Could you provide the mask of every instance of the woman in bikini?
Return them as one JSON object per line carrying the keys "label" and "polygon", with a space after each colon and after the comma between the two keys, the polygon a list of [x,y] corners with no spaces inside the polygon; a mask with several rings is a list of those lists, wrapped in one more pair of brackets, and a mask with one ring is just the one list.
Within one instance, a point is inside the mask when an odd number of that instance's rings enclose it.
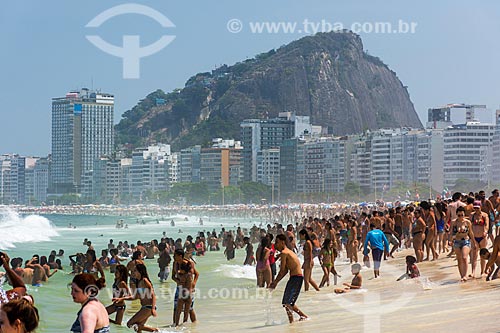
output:
{"label": "woman in bikini", "polygon": [[422,217],[423,217],[427,227],[426,230],[426,236],[425,241],[426,253],[427,255],[424,261],[430,260],[430,251],[433,257],[432,261],[437,260],[439,256],[436,250],[436,246],[437,232],[435,215],[433,210],[431,210],[431,206],[429,202],[423,200],[420,204]]}
{"label": "woman in bikini", "polygon": [[[471,277],[475,277],[476,268],[477,264],[477,260],[479,253],[479,249],[487,247],[488,240],[489,220],[488,214],[481,211],[481,201],[474,201],[473,209],[474,207],[474,213],[470,216],[470,220],[472,225],[472,231],[474,235],[473,239],[471,240],[475,246],[471,252],[471,256],[472,272]],[[486,262],[482,257],[480,262],[481,268],[481,275],[483,275]]]}
{"label": "woman in bikini", "polygon": [[312,285],[315,290],[319,292],[319,288],[315,281],[312,278],[312,272],[314,264],[313,259],[313,253],[312,249],[313,247],[312,242],[308,233],[306,229],[302,229],[299,233],[300,240],[305,240],[304,244],[303,249],[304,262],[302,266],[304,278],[304,283],[305,291],[309,291],[309,285]]}
{"label": "woman in bikini", "polygon": [[436,221],[437,233],[437,237],[438,253],[446,253],[448,250],[446,245],[447,243],[447,239],[445,236],[445,222],[447,218],[446,215],[446,205],[440,201],[435,204],[434,208],[434,212]]}
{"label": "woman in bikini", "polygon": [[269,242],[269,237],[263,237],[259,246],[256,252],[256,258],[257,262],[256,266],[257,284],[258,287],[265,287],[263,286],[269,287],[272,279],[272,274],[269,259],[270,255]]}
{"label": "woman in bikini", "polygon": [[[333,252],[331,248],[331,240],[327,238],[324,242],[323,245],[319,258],[323,272],[324,274],[320,283],[319,288],[322,288],[325,284],[330,287],[330,280],[329,276],[333,265],[332,263],[334,260]],[[336,277],[335,279],[335,285],[336,283]]]}
{"label": "woman in bikini", "polygon": [[358,234],[356,222],[352,220],[348,222],[348,242],[347,246],[350,263],[357,263],[358,261],[358,257],[357,253],[358,249],[358,245],[357,234]]}
{"label": "woman in bikini", "polygon": [[457,218],[451,222],[451,229],[453,240],[453,247],[456,255],[458,268],[462,283],[463,281],[464,283],[467,279],[468,262],[467,261],[472,247],[474,251],[475,247],[474,235],[472,231],[472,225],[470,221],[465,218],[465,211],[464,207],[458,207],[456,211]]}
{"label": "woman in bikini", "polygon": [[91,274],[97,279],[99,278],[99,274],[104,280],[105,276],[101,263],[97,260],[95,250],[88,250],[86,253],[86,259],[83,268],[83,273],[86,273]]}
{"label": "woman in bikini", "polygon": [[416,209],[414,212],[414,221],[412,225],[412,232],[413,244],[415,255],[417,259],[417,263],[423,261],[424,252],[423,249],[423,243],[425,239],[425,234],[426,226],[425,222],[422,218],[420,209]]}
{"label": "woman in bikini", "polygon": [[143,331],[155,332],[158,330],[156,329],[145,325],[150,316],[156,317],[156,298],[152,283],[149,278],[145,264],[136,264],[132,272],[133,277],[138,281],[136,291],[134,295],[131,295],[117,298],[113,298],[113,302],[117,303],[128,300],[140,299],[141,307],[139,311],[127,322],[127,327],[131,328],[132,327],[139,333]]}
{"label": "woman in bikini", "polygon": [[[113,299],[122,298],[131,295],[128,285],[128,273],[126,267],[123,265],[117,265],[115,271],[115,279],[113,285]],[[113,324],[121,325],[126,307],[124,300],[118,302],[114,302],[110,305],[106,307],[108,315],[110,315],[116,312],[115,320],[110,320]]]}

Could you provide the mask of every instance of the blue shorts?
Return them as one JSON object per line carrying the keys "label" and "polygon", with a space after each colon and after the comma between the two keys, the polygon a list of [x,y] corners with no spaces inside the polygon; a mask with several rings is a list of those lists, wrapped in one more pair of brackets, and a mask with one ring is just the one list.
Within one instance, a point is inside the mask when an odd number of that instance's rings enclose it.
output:
{"label": "blue shorts", "polygon": [[453,243],[453,248],[456,249],[461,249],[466,246],[470,248],[471,247],[471,243],[469,239],[465,240],[464,239],[460,240],[454,240]]}
{"label": "blue shorts", "polygon": [[300,293],[303,281],[303,276],[297,275],[293,276],[291,276],[286,286],[283,297],[282,302],[283,305],[289,305],[294,306],[297,299]]}

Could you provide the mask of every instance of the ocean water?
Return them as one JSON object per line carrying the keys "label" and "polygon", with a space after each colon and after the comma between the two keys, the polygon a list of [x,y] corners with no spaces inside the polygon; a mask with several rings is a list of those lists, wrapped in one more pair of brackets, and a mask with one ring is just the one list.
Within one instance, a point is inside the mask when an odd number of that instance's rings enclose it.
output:
{"label": "ocean water", "polygon": [[[404,256],[413,252],[408,250],[398,253],[396,259],[382,263],[380,279],[373,279],[370,268],[362,268],[363,289],[340,295],[333,293],[334,289],[351,280],[349,264],[342,258],[337,259],[336,266],[341,277],[337,285],[323,288],[320,292],[312,291],[301,293],[297,305],[312,319],[290,325],[281,304],[282,295],[288,277],[283,278],[275,292],[255,288],[255,268],[241,266],[244,259],[244,250],[238,250],[235,259],[228,263],[222,252],[209,252],[203,257],[196,257],[200,277],[197,287],[195,307],[199,322],[174,329],[169,327],[172,321],[174,282],[160,283],[156,277],[158,270],[155,259],[146,262],[157,295],[158,316],[149,320],[148,325],[160,328],[162,332],[330,332],[334,331],[351,332],[420,332],[425,330],[435,332],[499,332],[495,311],[500,292],[499,280],[488,282],[478,279],[459,284],[456,263],[452,258],[419,264],[423,277],[417,280],[395,281],[405,271]],[[106,248],[109,239],[130,241],[160,239],[163,231],[171,238],[195,236],[198,231],[220,230],[221,226],[229,229],[238,227],[248,228],[261,222],[247,219],[217,219],[204,217],[204,226],[198,226],[199,216],[187,216],[159,217],[144,216],[123,218],[129,229],[115,229],[115,222],[122,217],[112,216],[72,216],[66,215],[20,216],[10,210],[0,215],[0,249],[7,251],[11,257],[18,256],[29,259],[33,254],[48,255],[51,250],[64,249],[63,267],[69,267],[68,255],[86,250],[82,243],[84,238],[90,238],[99,255],[101,249]],[[78,304],[72,302],[68,285],[73,277],[67,271],[57,272],[43,287],[29,287],[29,292],[33,294],[41,317],[40,333],[68,332],[79,308]],[[124,323],[140,308],[138,301],[128,302]],[[110,303],[109,289],[104,289],[98,298],[106,305]],[[322,275],[319,265],[315,265],[313,276],[318,284]],[[132,332],[127,327],[111,325],[112,332]],[[112,284],[112,275],[106,271],[107,283]],[[146,225],[136,224],[137,219],[146,221]],[[175,227],[169,226],[172,218],[177,222]],[[67,228],[70,223],[78,227],[74,229]]]}

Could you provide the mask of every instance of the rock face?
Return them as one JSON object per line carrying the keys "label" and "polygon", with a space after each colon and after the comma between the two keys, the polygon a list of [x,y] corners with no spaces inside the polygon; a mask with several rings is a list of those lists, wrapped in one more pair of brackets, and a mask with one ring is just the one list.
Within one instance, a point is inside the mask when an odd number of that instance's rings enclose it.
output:
{"label": "rock face", "polygon": [[150,95],[133,109],[124,114],[124,119],[117,125],[118,143],[146,144],[160,141],[172,143],[176,149],[195,144],[206,144],[212,137],[239,138],[239,122],[249,118],[276,117],[279,112],[288,111],[310,116],[313,124],[328,126],[330,134],[341,135],[358,133],[368,129],[409,126],[418,128],[422,127],[406,89],[394,73],[380,60],[364,52],[361,37],[349,32],[331,32],[303,38],[280,48],[257,56],[253,59],[230,66],[224,66],[210,73],[201,73],[189,79],[184,89],[168,94],[158,91]]}

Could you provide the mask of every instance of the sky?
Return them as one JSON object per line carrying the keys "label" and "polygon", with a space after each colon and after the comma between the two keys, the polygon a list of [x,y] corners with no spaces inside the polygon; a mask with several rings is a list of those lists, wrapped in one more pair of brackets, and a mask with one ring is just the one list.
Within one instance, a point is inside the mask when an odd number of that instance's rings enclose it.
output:
{"label": "sky", "polygon": [[[370,54],[378,57],[393,70],[408,90],[422,123],[426,121],[428,108],[453,103],[487,104],[488,109],[475,112],[481,121],[492,121],[494,110],[499,108],[500,5],[498,1],[427,0],[417,1],[368,0],[336,1],[256,0],[248,1],[228,0],[138,1],[98,0],[76,1],[59,0],[43,1],[28,0],[3,2],[0,12],[0,120],[0,153],[43,156],[51,152],[51,98],[64,96],[67,92],[84,87],[98,89],[115,95],[115,123],[121,119],[121,115],[149,93],[159,88],[167,92],[183,87],[188,78],[197,73],[209,71],[222,64],[233,64],[306,36],[315,28],[328,29],[328,24],[335,27],[358,28],[365,48]],[[124,78],[123,59],[102,51],[87,39],[87,35],[98,35],[107,43],[122,47],[124,35],[139,35],[141,48],[153,43],[165,35],[176,36],[171,43],[149,56],[140,58],[137,78]],[[175,26],[162,25],[161,19],[137,13],[118,13],[115,6],[140,4],[155,10]],[[263,22],[296,24],[294,31],[256,32],[251,29]],[[87,26],[92,19],[112,7],[115,15],[98,26]],[[390,23],[394,33],[373,32],[376,22]],[[413,32],[403,33],[405,24],[416,24]],[[305,20],[309,22],[306,29],[301,29]]]}

